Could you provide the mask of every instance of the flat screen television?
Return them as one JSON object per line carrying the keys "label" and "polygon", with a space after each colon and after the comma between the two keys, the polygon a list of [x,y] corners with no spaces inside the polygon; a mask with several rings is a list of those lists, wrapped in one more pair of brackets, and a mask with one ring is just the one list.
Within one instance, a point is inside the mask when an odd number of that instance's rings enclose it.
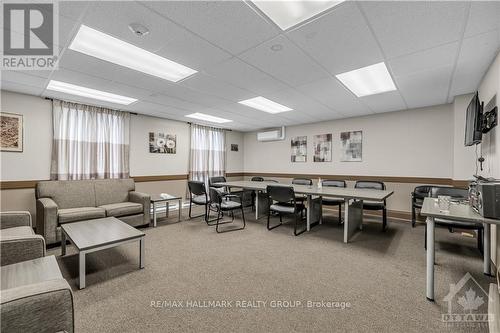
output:
{"label": "flat screen television", "polygon": [[465,146],[471,146],[480,143],[482,139],[481,121],[482,115],[482,105],[479,99],[477,91],[474,96],[470,102],[467,108],[466,114],[465,133]]}

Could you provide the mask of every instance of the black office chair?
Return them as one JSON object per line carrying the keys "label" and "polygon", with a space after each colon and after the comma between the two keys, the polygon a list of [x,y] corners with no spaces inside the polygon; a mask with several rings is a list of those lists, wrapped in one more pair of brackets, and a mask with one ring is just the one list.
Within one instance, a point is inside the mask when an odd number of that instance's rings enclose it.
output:
{"label": "black office chair", "polygon": [[[480,252],[483,253],[484,250],[483,245],[483,223],[465,222],[459,221],[440,218],[434,218],[435,225],[447,227],[450,232],[453,232],[453,228],[457,228],[469,230],[477,230],[477,245]],[[439,196],[450,196],[454,200],[468,200],[468,196],[469,194],[467,189],[452,187],[432,187],[429,193],[429,197],[436,198]],[[425,226],[425,249],[427,249],[427,223]]]}
{"label": "black office chair", "polygon": [[[322,205],[333,206],[338,206],[339,214],[339,223],[342,223],[342,211],[341,213],[342,204],[344,203],[344,199],[338,198],[326,197],[322,197]],[[346,182],[342,180],[323,180],[322,182],[322,186],[325,187],[340,187],[345,188],[346,186]]]}
{"label": "black office chair", "polygon": [[433,186],[429,185],[425,185],[423,186],[419,186],[415,187],[413,192],[411,193],[412,207],[412,227],[415,227],[416,223],[416,209],[421,210],[423,204],[424,198],[429,196],[429,192],[430,192]]}
{"label": "black office chair", "polygon": [[[216,223],[216,233],[222,233],[232,231],[243,230],[246,225],[241,197],[234,195],[222,195],[218,189],[214,187],[210,187],[210,205],[216,210],[217,214]],[[243,222],[243,226],[239,228],[224,228],[224,230],[219,230],[219,225],[223,224],[232,223],[234,222],[234,210],[239,209],[240,208]],[[225,221],[220,221],[223,216],[223,212],[231,211],[231,220]],[[234,201],[230,199],[236,199],[240,201],[238,202]]]}
{"label": "black office chair", "polygon": [[[382,202],[369,201],[363,200],[363,209],[370,210],[382,210],[383,217],[382,215],[383,222],[382,231],[387,230],[387,218],[386,199]],[[378,181],[357,181],[354,187],[360,189],[366,189],[385,190],[386,188],[385,183]]]}
{"label": "black office chair", "polygon": [[[206,191],[205,184],[203,181],[196,181],[190,180],[192,181],[188,181],[189,195],[189,218],[195,218],[203,216],[205,217],[205,221],[207,221],[207,211],[209,202],[208,195]],[[197,216],[191,216],[192,208],[193,203],[197,205],[203,205],[205,209],[205,213]]]}
{"label": "black office chair", "polygon": [[[302,219],[302,212],[306,210],[304,204],[297,202],[294,190],[292,186],[268,185],[266,189],[269,200],[269,207],[267,221],[267,229],[271,230],[282,225],[282,214],[292,214],[295,216],[294,231],[294,235],[297,236],[306,231],[306,227],[299,232],[297,228],[299,223]],[[279,214],[280,223],[274,226],[270,227],[270,217],[272,212]]]}
{"label": "black office chair", "polygon": [[[292,184],[295,185],[301,185],[312,186],[313,183],[312,179],[304,178],[295,178],[292,180]],[[296,201],[303,203],[307,198],[307,196],[303,195],[296,195]]]}
{"label": "black office chair", "polygon": [[212,188],[212,187],[218,189],[216,190],[223,194],[228,194],[229,192],[227,188],[225,186],[221,185],[216,185],[214,184],[220,183],[224,183],[226,182],[226,178],[223,176],[214,176],[209,178],[209,187]]}

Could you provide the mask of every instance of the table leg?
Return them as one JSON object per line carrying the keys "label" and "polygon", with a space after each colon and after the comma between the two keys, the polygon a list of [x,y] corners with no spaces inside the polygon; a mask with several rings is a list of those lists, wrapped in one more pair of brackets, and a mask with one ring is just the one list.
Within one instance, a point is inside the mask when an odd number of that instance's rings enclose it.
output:
{"label": "table leg", "polygon": [[85,273],[86,266],[86,253],[84,252],[79,252],[79,289],[84,289],[86,285],[85,280],[86,271]]}
{"label": "table leg", "polygon": [[348,243],[348,232],[349,214],[349,205],[350,199],[346,198],[344,199],[345,204],[344,215],[344,243]]}
{"label": "table leg", "polygon": [[322,198],[320,195],[319,200],[319,213],[320,211],[319,220],[319,224],[321,225],[323,221],[322,208]]}
{"label": "table leg", "polygon": [[143,237],[141,237],[139,241],[140,251],[140,259],[139,268],[141,269],[145,267],[145,238]]}
{"label": "table leg", "polygon": [[179,209],[178,216],[178,221],[180,222],[182,219],[182,199],[179,199],[178,206],[178,211]]}
{"label": "table leg", "polygon": [[311,221],[313,205],[312,201],[312,197],[311,195],[307,195],[307,214],[306,218],[307,224],[307,231],[310,231]]}
{"label": "table leg", "polygon": [[491,250],[490,245],[490,224],[486,223],[483,223],[483,228],[484,240],[483,244],[484,248],[483,255],[484,255],[483,262],[483,271],[485,275],[491,276],[490,254]]}
{"label": "table leg", "polygon": [[256,191],[255,208],[255,219],[258,220],[259,216],[259,191]]}
{"label": "table leg", "polygon": [[157,217],[156,206],[156,202],[153,202],[153,226],[156,227],[157,225]]}
{"label": "table leg", "polygon": [[61,256],[67,255],[66,254],[66,236],[64,231],[62,229],[61,232]]}
{"label": "table leg", "polygon": [[168,219],[169,215],[169,201],[166,201],[166,216]]}
{"label": "table leg", "polygon": [[426,221],[427,225],[427,236],[426,271],[427,276],[426,277],[426,296],[429,301],[434,301],[434,273],[435,251],[435,223],[433,217],[427,217]]}

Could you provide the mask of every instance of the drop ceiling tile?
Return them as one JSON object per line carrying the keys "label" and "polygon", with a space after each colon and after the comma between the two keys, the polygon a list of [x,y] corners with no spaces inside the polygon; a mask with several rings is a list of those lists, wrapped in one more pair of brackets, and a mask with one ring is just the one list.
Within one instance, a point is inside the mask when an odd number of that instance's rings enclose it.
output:
{"label": "drop ceiling tile", "polygon": [[444,44],[460,40],[464,24],[468,5],[466,2],[442,1],[387,1],[383,2],[373,1],[367,1],[360,4],[365,13],[369,23],[372,27],[376,36],[380,43],[385,55],[389,58],[411,53]]}
{"label": "drop ceiling tile", "polygon": [[19,72],[21,71],[3,71],[2,69],[1,75],[1,79],[2,83],[5,81],[36,87],[44,89],[47,78],[36,76],[30,75],[26,72],[30,71]]}
{"label": "drop ceiling tile", "polygon": [[490,31],[496,29],[500,29],[500,1],[472,1],[471,4],[469,17],[466,28],[465,33],[465,37],[469,37],[478,34]]}
{"label": "drop ceiling tile", "polygon": [[22,84],[21,83],[2,80],[1,82],[1,86],[0,88],[3,90],[21,93],[32,95],[39,96],[42,94],[43,88],[38,86],[34,86]]}
{"label": "drop ceiling tile", "polygon": [[422,71],[408,76],[395,77],[395,80],[399,88],[400,92],[404,98],[409,108],[414,108],[447,103],[447,96],[453,67],[451,65],[426,71]]}
{"label": "drop ceiling tile", "polygon": [[233,58],[207,69],[206,72],[210,75],[241,88],[251,91],[259,95],[274,91],[286,89],[288,86],[258,69],[244,62],[237,58]]}
{"label": "drop ceiling tile", "polygon": [[268,22],[258,14],[243,1],[144,1],[143,4],[152,9],[194,32],[214,44],[219,46],[233,54],[237,54],[263,42],[279,34],[279,30]]}
{"label": "drop ceiling tile", "polygon": [[235,101],[235,102],[250,98],[255,97],[255,94],[249,91],[241,89],[235,86],[226,83],[220,80],[210,76],[202,73],[199,73],[185,80],[181,84],[184,86],[206,94],[213,95],[231,101]]}
{"label": "drop ceiling tile", "polygon": [[75,21],[80,19],[84,15],[87,8],[97,3],[94,1],[58,1],[59,9],[59,15],[67,18],[75,20]]}
{"label": "drop ceiling tile", "polygon": [[370,114],[373,112],[354,95],[350,92],[337,80],[333,78],[328,78],[297,87],[298,90],[311,97],[317,100],[331,109],[346,116]]}
{"label": "drop ceiling tile", "polygon": [[388,65],[391,71],[394,76],[406,76],[417,73],[419,72],[447,66],[453,66],[459,49],[458,50],[459,42],[454,42],[449,44],[448,44],[402,56],[388,60]]}
{"label": "drop ceiling tile", "polygon": [[406,105],[398,91],[389,92],[378,94],[362,97],[360,98],[364,104],[368,106],[373,112],[378,113],[397,111],[406,109]]}
{"label": "drop ceiling tile", "polygon": [[[145,49],[152,52],[156,52],[164,45],[165,33],[173,24],[159,15],[151,11],[137,3],[132,1],[102,1],[88,9],[82,23],[90,27]],[[132,23],[138,23],[144,25],[149,29],[150,33],[140,37],[131,32],[128,25]]]}
{"label": "drop ceiling tile", "polygon": [[138,112],[136,113],[155,115],[169,118],[174,119],[183,117],[185,111],[174,109],[176,108],[170,108],[160,104],[152,103],[145,101],[139,101],[137,102],[125,107],[129,111]]}
{"label": "drop ceiling tile", "polygon": [[187,111],[192,111],[198,109],[203,106],[193,103],[174,97],[159,93],[153,93],[148,96],[142,99],[145,101],[151,102],[176,108]]}
{"label": "drop ceiling tile", "polygon": [[498,53],[500,48],[499,31],[496,30],[464,39],[462,45],[451,89],[450,97],[473,92],[477,90],[480,82],[495,57]]}
{"label": "drop ceiling tile", "polygon": [[[265,72],[286,83],[292,86],[297,86],[331,76],[317,64],[299,48],[292,43],[284,36],[279,36],[252,49],[240,55],[239,58],[259,68]],[[270,48],[275,45],[281,45],[282,49],[279,51],[274,51]]]}
{"label": "drop ceiling tile", "polygon": [[364,18],[358,8],[355,2],[346,2],[337,6],[327,14],[303,26],[288,33],[289,38],[297,44],[320,63],[332,74],[337,74],[377,63],[383,61],[383,56]]}
{"label": "drop ceiling tile", "polygon": [[[51,79],[54,80],[65,82],[90,88],[95,89],[106,91],[112,87],[113,83],[111,80],[108,80],[83,73],[66,69],[61,69],[53,72]],[[133,95],[128,97],[134,97]]]}

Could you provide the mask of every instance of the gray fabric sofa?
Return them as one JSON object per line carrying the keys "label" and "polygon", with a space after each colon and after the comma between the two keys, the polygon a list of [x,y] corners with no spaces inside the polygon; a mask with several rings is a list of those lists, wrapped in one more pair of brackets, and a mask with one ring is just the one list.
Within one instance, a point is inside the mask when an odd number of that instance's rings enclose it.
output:
{"label": "gray fabric sofa", "polygon": [[60,242],[60,224],[113,216],[133,226],[146,225],[150,223],[150,196],[135,191],[135,183],[133,179],[124,179],[85,180],[69,181],[42,181],[36,184],[36,208],[37,214],[36,229],[37,233],[43,235],[47,244],[52,244]]}
{"label": "gray fabric sofa", "polygon": [[0,212],[0,266],[2,266],[33,259],[45,256],[45,242],[43,237],[35,234],[33,230],[31,213],[22,211],[13,211],[9,212]]}
{"label": "gray fabric sofa", "polygon": [[54,256],[45,257],[45,242],[42,236],[34,234],[30,212],[12,212],[0,212],[0,234],[2,281],[0,288],[0,331],[5,333],[12,332],[32,333],[37,332],[74,332],[74,315],[73,294],[67,281],[63,278]]}

